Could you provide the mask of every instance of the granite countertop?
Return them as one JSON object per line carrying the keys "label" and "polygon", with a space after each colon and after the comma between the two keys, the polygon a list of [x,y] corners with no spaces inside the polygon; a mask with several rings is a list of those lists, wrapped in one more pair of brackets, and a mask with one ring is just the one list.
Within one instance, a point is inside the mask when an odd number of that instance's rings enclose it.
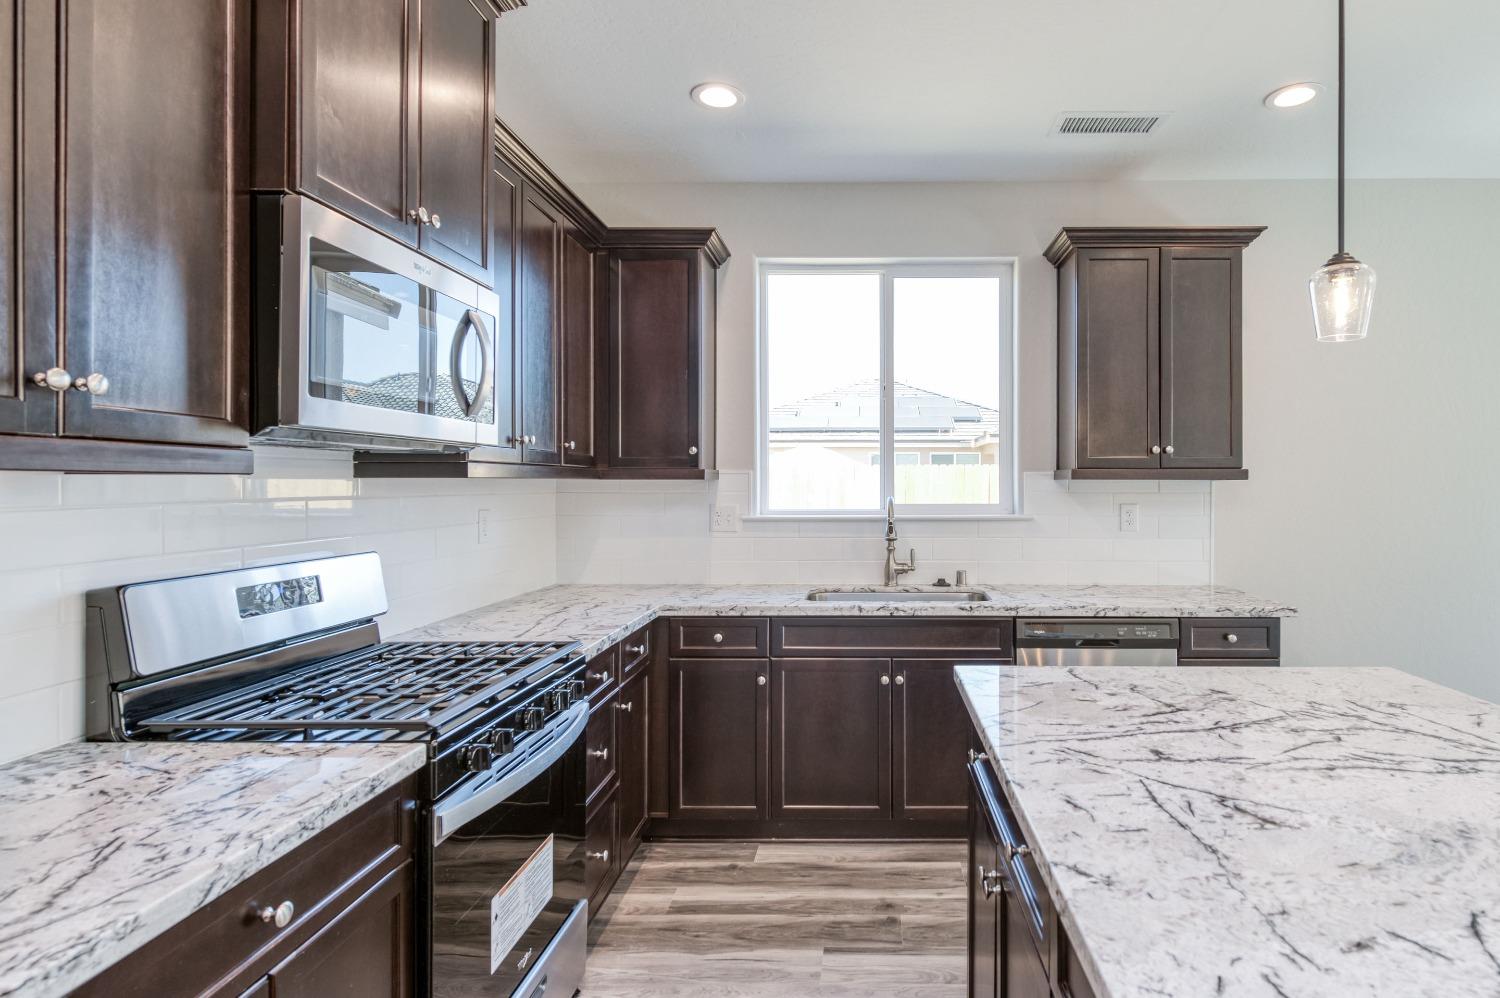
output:
{"label": "granite countertop", "polygon": [[1493,998],[1500,993],[1500,707],[1391,669],[1098,669],[960,667],[959,685],[1087,971],[1102,997],[1200,995],[1335,998],[1369,995]]}
{"label": "granite countertop", "polygon": [[[587,656],[602,651],[659,616],[934,616],[1217,617],[1290,617],[1297,611],[1284,604],[1254,598],[1238,590],[1205,586],[1082,586],[976,587],[988,593],[990,601],[974,603],[881,602],[878,587],[851,587],[871,590],[870,602],[816,602],[806,599],[810,585],[777,585],[558,585],[489,605],[395,636],[400,640],[580,640]],[[901,586],[903,591],[919,591],[933,587]]]}
{"label": "granite countertop", "polygon": [[0,996],[39,996],[66,993],[419,768],[424,764],[426,745],[82,743],[59,747],[0,767],[0,892],[6,914],[0,929]]}

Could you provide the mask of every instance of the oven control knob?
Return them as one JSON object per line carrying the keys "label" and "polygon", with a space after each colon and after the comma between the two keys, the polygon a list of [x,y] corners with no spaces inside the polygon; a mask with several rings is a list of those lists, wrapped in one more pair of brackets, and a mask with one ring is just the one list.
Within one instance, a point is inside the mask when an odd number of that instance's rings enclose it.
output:
{"label": "oven control knob", "polygon": [[515,742],[514,731],[509,728],[496,728],[487,733],[488,743],[493,752],[497,756],[502,756],[513,752],[515,748]]}
{"label": "oven control knob", "polygon": [[549,711],[554,713],[566,710],[572,701],[570,692],[565,685],[560,685],[548,693],[547,698]]}
{"label": "oven control knob", "polygon": [[522,714],[522,726],[527,731],[538,731],[543,727],[545,720],[545,713],[541,707],[527,707]]}
{"label": "oven control knob", "polygon": [[477,743],[465,747],[461,752],[460,759],[464,767],[471,772],[484,772],[491,768],[494,762],[494,752],[490,745],[482,743]]}

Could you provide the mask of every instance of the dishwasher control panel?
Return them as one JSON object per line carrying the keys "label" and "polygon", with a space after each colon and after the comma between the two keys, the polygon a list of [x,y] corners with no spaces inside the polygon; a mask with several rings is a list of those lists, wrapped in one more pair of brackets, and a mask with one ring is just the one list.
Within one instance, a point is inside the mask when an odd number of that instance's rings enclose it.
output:
{"label": "dishwasher control panel", "polygon": [[1168,642],[1175,645],[1178,639],[1178,620],[1172,619],[1044,618],[1018,620],[1018,641],[1097,641],[1118,642],[1126,645],[1142,642]]}

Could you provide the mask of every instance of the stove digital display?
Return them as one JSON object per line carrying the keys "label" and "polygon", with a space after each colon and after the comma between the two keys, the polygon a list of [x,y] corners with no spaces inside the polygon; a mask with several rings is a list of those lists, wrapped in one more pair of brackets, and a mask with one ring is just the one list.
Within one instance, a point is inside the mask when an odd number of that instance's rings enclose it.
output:
{"label": "stove digital display", "polygon": [[241,587],[236,590],[239,618],[244,619],[321,603],[323,598],[319,576],[314,575],[304,577]]}

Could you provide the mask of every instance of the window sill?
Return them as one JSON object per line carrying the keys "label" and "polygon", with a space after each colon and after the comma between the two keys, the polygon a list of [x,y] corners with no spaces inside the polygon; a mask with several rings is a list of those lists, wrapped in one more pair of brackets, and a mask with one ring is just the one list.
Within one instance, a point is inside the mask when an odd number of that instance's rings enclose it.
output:
{"label": "window sill", "polygon": [[[883,522],[887,519],[883,513],[862,513],[858,514],[748,514],[741,517],[742,522]],[[898,511],[896,518],[898,522],[926,521],[1032,521],[1034,516],[1027,514],[951,514],[905,513]]]}

